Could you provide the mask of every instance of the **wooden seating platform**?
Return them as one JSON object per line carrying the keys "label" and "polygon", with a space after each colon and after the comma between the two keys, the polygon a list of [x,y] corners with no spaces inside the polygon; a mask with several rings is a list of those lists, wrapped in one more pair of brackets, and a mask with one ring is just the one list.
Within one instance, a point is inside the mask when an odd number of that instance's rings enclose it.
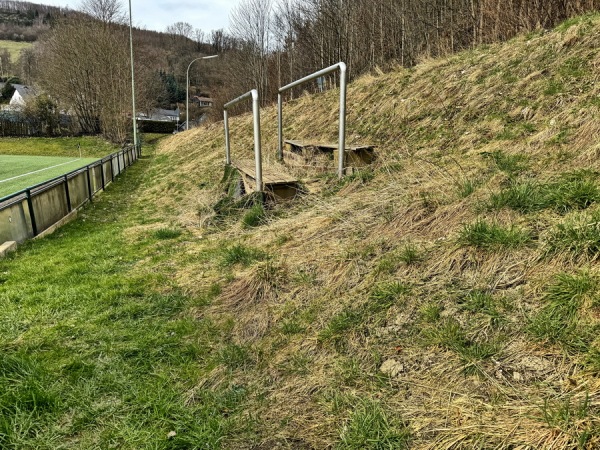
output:
{"label": "wooden seating platform", "polygon": [[[284,159],[289,165],[311,168],[319,172],[328,171],[337,166],[338,156],[338,144],[318,143],[306,141],[294,140],[285,140]],[[371,164],[375,159],[374,146],[346,146],[345,153],[345,165],[347,169],[361,168]]]}
{"label": "wooden seating platform", "polygon": [[[265,193],[272,196],[275,200],[290,199],[295,197],[299,192],[299,184],[298,180],[283,172],[271,166],[263,165],[262,170],[262,179]],[[238,171],[242,175],[243,190],[246,194],[256,191],[256,168],[254,160],[236,160],[231,163]]]}

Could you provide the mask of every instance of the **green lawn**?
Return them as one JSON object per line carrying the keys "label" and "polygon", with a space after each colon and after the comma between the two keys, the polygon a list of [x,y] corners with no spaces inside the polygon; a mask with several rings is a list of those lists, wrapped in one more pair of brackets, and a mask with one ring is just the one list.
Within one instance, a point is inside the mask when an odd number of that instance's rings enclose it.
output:
{"label": "green lawn", "polygon": [[97,158],[82,158],[43,156],[34,156],[4,155],[0,154],[0,198],[28,187],[59,176],[91,163],[97,160]]}
{"label": "green lawn", "polygon": [[[147,203],[137,199],[141,191],[152,186],[150,160],[146,157],[134,164],[89,207],[80,212],[80,219],[43,240],[26,243],[14,254],[0,262],[0,448],[80,449],[103,448],[138,449],[219,449],[224,436],[244,436],[254,419],[240,420],[238,413],[248,394],[245,386],[224,384],[208,390],[196,388],[200,380],[199,361],[214,367],[206,358],[221,337],[209,321],[190,314],[189,309],[205,304],[210,297],[199,298],[190,296],[180,290],[170,275],[168,262],[174,245],[182,245],[189,236],[181,230],[168,234],[149,231],[144,239],[131,241],[124,230],[148,221]],[[152,260],[151,268],[143,263]]]}
{"label": "green lawn", "polygon": [[[0,138],[0,198],[25,188],[53,178],[86,165],[111,153],[118,151],[120,147],[110,143],[100,137],[92,136],[84,136],[80,137],[34,138]],[[27,176],[4,182],[2,180],[44,168],[64,163],[70,161],[74,162]]]}
{"label": "green lawn", "polygon": [[117,151],[121,148],[99,137],[91,136],[83,136],[81,137],[36,138],[0,138],[0,154],[5,155],[57,156],[74,157],[80,157],[80,150],[83,157],[88,157],[100,158]]}
{"label": "green lawn", "polygon": [[33,47],[33,44],[28,42],[20,42],[5,40],[0,40],[0,51],[6,49],[10,52],[12,62],[16,62],[18,59],[22,50]]}

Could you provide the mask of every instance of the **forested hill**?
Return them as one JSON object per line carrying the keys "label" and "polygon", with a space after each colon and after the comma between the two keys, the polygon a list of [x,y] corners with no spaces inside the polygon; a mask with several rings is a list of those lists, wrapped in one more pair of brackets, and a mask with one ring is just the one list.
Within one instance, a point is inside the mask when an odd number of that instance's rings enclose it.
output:
{"label": "forested hill", "polygon": [[17,1],[0,1],[0,39],[8,40],[32,42],[37,40],[42,32],[46,31],[50,26],[51,22],[57,18],[73,12],[71,9],[34,3]]}

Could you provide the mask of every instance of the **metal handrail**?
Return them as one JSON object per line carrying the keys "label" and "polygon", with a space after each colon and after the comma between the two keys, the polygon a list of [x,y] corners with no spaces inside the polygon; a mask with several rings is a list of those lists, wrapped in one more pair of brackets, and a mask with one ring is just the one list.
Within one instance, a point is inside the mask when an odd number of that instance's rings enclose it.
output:
{"label": "metal handrail", "polygon": [[226,157],[226,164],[231,165],[231,155],[229,129],[229,125],[228,108],[248,99],[252,98],[253,112],[254,144],[255,154],[256,182],[256,191],[261,193],[263,189],[262,182],[262,163],[261,140],[260,115],[259,94],[257,89],[254,89],[246,93],[229,102],[224,105],[224,121],[225,135]]}
{"label": "metal handrail", "polygon": [[339,157],[338,174],[340,178],[344,176],[345,149],[346,113],[347,72],[347,66],[343,61],[334,65],[314,73],[280,88],[278,94],[278,159],[283,161],[283,138],[282,123],[283,99],[282,94],[287,91],[293,88],[301,85],[307,82],[340,70],[340,106],[338,153]]}

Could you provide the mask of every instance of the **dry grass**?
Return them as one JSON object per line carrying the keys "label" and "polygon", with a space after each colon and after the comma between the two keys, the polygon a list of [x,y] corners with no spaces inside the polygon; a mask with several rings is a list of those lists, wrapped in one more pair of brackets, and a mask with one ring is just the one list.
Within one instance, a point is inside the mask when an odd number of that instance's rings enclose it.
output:
{"label": "dry grass", "polygon": [[[220,361],[196,389],[228,383],[247,386],[253,397],[244,413],[256,420],[258,433],[252,441],[231,437],[229,448],[329,448],[338,445],[357,401],[377,401],[405,421],[411,432],[410,448],[428,449],[591,449],[600,447],[600,384],[595,367],[587,362],[600,348],[599,341],[588,342],[588,354],[535,338],[527,330],[527,324],[544,306],[544,292],[555,274],[577,272],[582,266],[596,272],[596,261],[587,255],[545,251],[556,225],[586,212],[574,211],[568,217],[550,209],[524,214],[507,209],[490,211],[481,205],[512,180],[556,180],[562,173],[582,169],[598,170],[600,93],[595,74],[600,63],[600,20],[586,17],[566,31],[543,32],[443,59],[426,61],[413,69],[364,76],[349,86],[349,144],[376,144],[378,157],[373,178],[340,182],[331,177],[317,177],[309,195],[268,209],[265,225],[246,230],[235,213],[216,223],[214,206],[224,196],[222,184],[224,149],[223,124],[216,124],[172,137],[159,148],[152,173],[157,187],[146,195],[159,212],[147,211],[160,225],[176,223],[190,232],[190,242],[173,256],[173,276],[184,291],[201,295],[215,283],[222,287],[221,296],[193,313],[213,320],[222,333],[223,347],[213,349],[215,355],[232,345],[246,357],[235,367]],[[289,101],[285,107],[285,138],[330,141],[336,140],[336,91]],[[533,241],[526,247],[485,250],[460,244],[461,229],[479,219],[529,230]],[[223,249],[235,244],[262,250],[269,257],[246,266],[220,264]],[[241,116],[232,120],[233,155],[252,156],[251,117]],[[410,291],[383,308],[374,307],[371,293],[377,284],[398,282],[410,286]],[[276,109],[268,108],[261,113],[266,160],[276,159]],[[485,292],[491,305],[474,308],[467,304],[471,292]],[[401,256],[407,245],[413,245],[419,257],[407,264]],[[393,376],[379,370],[389,359],[397,363]],[[597,303],[590,311],[599,315]]]}

